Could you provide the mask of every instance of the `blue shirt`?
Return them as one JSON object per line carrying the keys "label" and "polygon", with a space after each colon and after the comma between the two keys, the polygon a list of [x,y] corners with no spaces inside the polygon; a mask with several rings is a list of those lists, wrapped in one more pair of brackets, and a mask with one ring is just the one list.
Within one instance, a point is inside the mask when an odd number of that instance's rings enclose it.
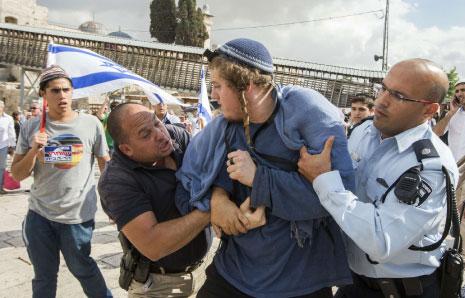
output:
{"label": "blue shirt", "polygon": [[[225,241],[215,258],[215,264],[219,273],[231,284],[244,293],[256,297],[293,297],[312,293],[324,287],[349,283],[351,279],[339,228],[321,205],[311,184],[295,171],[282,170],[274,164],[258,158],[257,169],[250,194],[252,206],[266,206],[267,222],[265,226],[249,231],[247,234],[229,238]],[[354,189],[355,184],[352,165],[347,148],[347,142],[338,109],[319,93],[313,90],[294,86],[277,86],[272,95],[281,103],[271,125],[261,131],[256,139],[255,148],[261,153],[281,157],[291,161],[296,161],[301,147],[306,146],[312,153],[321,152],[326,139],[332,135],[336,136],[332,153],[332,167],[339,170],[346,188]],[[186,151],[182,166],[176,174],[184,190],[176,193],[177,207],[186,214],[192,206],[202,210],[210,210],[211,185],[221,185],[230,190],[223,170],[226,159],[225,131],[228,123],[223,117],[217,117],[195,136]],[[230,144],[233,149],[247,148],[242,125],[232,124]],[[242,202],[247,192],[243,192],[233,198],[237,202]],[[252,133],[256,128],[252,126]]]}
{"label": "blue shirt", "polygon": [[[431,274],[439,265],[439,261],[445,249],[445,243],[432,252],[408,250],[411,245],[424,246],[432,244],[441,238],[442,232],[441,224],[446,218],[446,198],[445,179],[441,169],[442,164],[450,173],[452,181],[456,186],[458,179],[458,171],[450,150],[432,131],[426,122],[390,138],[381,139],[380,133],[371,121],[355,129],[349,141],[349,149],[356,171],[356,193],[345,190],[337,171],[328,172],[317,177],[313,184],[322,204],[333,217],[349,238],[347,251],[350,268],[357,274],[375,278],[391,278],[412,277]],[[422,160],[424,168],[419,175],[433,190],[428,198],[421,204],[408,205],[398,200],[393,190],[389,192],[383,204],[380,199],[386,191],[388,186],[392,184],[407,170],[419,164],[411,144],[422,139],[430,139],[441,157]],[[379,265],[368,262],[367,253],[371,260],[379,262]]]}
{"label": "blue shirt", "polygon": [[[238,236],[225,237],[215,258],[214,263],[220,275],[236,288],[252,297],[293,297],[312,293],[324,287],[347,284],[351,281],[348,269],[340,231],[336,224],[323,210],[310,183],[295,171],[284,170],[280,168],[280,164],[263,157],[263,154],[285,159],[296,166],[299,156],[299,151],[289,149],[279,135],[274,121],[257,134],[259,125],[250,124],[252,138],[257,133],[254,150],[250,150],[247,144],[242,123],[230,123],[225,137],[232,150],[247,150],[256,161],[257,169],[251,190],[236,182],[237,192],[234,192],[233,182],[227,174],[225,161],[214,184],[233,194],[231,199],[240,205],[250,194],[253,206],[266,206],[267,221],[265,225]],[[296,220],[311,220],[313,224],[311,241],[306,241],[302,248],[291,236],[292,222]],[[336,133],[341,141],[345,139],[342,126],[326,127],[315,121],[313,129],[326,131],[312,141],[323,144],[326,134]],[[338,158],[334,158],[339,162],[345,158],[343,154]],[[322,267],[328,268],[322,274]],[[324,113],[320,110],[313,113]],[[340,142],[338,146],[345,147]],[[351,181],[348,177],[346,181]]]}

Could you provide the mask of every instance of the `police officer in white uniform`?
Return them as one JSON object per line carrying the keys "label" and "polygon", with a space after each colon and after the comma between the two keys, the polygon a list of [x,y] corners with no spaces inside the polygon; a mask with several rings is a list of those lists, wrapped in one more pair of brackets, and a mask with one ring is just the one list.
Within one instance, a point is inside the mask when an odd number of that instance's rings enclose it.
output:
{"label": "police officer in white uniform", "polygon": [[433,62],[422,59],[413,59],[400,62],[393,66],[385,78],[375,103],[374,119],[355,129],[349,141],[349,149],[356,172],[356,194],[345,190],[338,171],[331,171],[331,137],[326,143],[324,151],[317,155],[309,155],[303,147],[298,170],[311,182],[322,204],[335,220],[348,237],[348,257],[354,280],[353,285],[340,289],[336,297],[439,297],[440,288],[437,276],[440,259],[445,250],[445,242],[432,251],[415,250],[414,247],[424,247],[440,241],[443,232],[442,225],[446,218],[446,181],[443,166],[455,187],[458,180],[458,171],[450,149],[433,133],[427,121],[437,111],[447,92],[448,82],[446,74]]}

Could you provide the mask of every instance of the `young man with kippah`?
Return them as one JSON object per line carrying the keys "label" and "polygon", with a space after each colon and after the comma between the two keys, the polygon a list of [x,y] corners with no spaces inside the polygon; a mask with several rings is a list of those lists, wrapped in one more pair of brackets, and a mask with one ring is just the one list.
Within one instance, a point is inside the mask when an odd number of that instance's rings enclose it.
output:
{"label": "young man with kippah", "polygon": [[35,276],[32,282],[33,297],[56,297],[57,277],[61,252],[70,271],[80,282],[87,297],[112,297],[112,296],[95,261],[90,257],[92,233],[95,225],[94,219],[97,199],[93,166],[96,158],[101,172],[105,168],[105,162],[109,159],[108,150],[102,125],[97,118],[87,114],[74,112],[71,108],[73,87],[71,79],[61,67],[54,65],[43,70],[40,76],[40,94],[48,104],[46,115],[45,132],[40,131],[41,117],[32,118],[21,129],[12,168],[13,177],[18,181],[28,178],[33,171],[34,183],[30,190],[29,209],[23,224],[23,235],[28,254],[34,269]]}
{"label": "young man with kippah", "polygon": [[[222,235],[221,243],[213,264],[206,269],[207,280],[196,297],[332,297],[331,286],[347,284],[351,282],[340,231],[337,226],[320,204],[311,184],[296,171],[300,148],[305,144],[312,152],[320,151],[326,138],[331,135],[336,135],[333,167],[339,169],[343,176],[346,187],[352,188],[354,184],[352,166],[347,149],[347,142],[338,109],[316,91],[295,86],[277,86],[273,81],[273,62],[268,50],[258,41],[241,38],[229,41],[213,52],[207,51],[212,86],[211,97],[218,100],[224,116],[217,117],[194,138],[187,150],[183,165],[178,175],[185,189],[190,192],[190,206],[207,209],[211,207],[211,221],[217,233]],[[179,197],[179,206],[183,206]]]}

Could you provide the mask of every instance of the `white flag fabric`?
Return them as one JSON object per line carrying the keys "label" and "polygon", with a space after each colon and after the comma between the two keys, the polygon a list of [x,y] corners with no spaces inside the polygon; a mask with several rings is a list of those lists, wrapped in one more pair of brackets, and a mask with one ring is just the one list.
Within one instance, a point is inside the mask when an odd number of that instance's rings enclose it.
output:
{"label": "white flag fabric", "polygon": [[198,104],[198,116],[204,119],[205,124],[206,124],[212,120],[212,113],[209,102],[206,84],[204,67],[202,64],[200,79],[201,77],[201,85]]}
{"label": "white flag fabric", "polygon": [[162,89],[158,86],[109,59],[92,51],[86,49],[50,43],[48,47],[47,66],[54,64],[58,65],[64,69],[72,79],[74,89],[73,94],[73,98],[81,98],[113,91],[132,85],[138,85],[145,93],[152,104],[162,103],[173,104],[182,104],[179,100]]}

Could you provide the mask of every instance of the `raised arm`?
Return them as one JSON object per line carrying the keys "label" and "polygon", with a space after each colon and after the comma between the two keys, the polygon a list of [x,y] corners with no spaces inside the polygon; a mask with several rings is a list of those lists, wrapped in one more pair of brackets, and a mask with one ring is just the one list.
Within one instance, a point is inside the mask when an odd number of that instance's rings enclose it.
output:
{"label": "raised arm", "polygon": [[439,136],[441,136],[445,134],[447,130],[449,123],[451,119],[459,109],[459,106],[452,101],[450,106],[451,108],[441,120],[434,126],[433,131]]}

